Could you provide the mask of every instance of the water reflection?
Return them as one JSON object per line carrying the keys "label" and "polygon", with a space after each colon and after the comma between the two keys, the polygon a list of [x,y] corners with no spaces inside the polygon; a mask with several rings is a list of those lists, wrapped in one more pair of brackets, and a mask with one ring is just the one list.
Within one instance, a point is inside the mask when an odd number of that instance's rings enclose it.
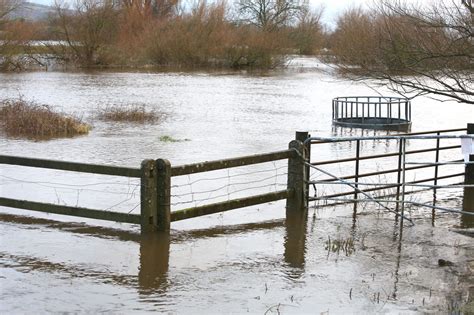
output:
{"label": "water reflection", "polygon": [[55,229],[72,233],[107,239],[113,238],[122,241],[140,242],[140,234],[132,231],[124,230],[103,226],[98,226],[88,225],[83,223],[58,221],[50,219],[5,213],[0,213],[0,222],[20,224],[26,226],[32,226],[36,229],[43,227],[51,229]]}
{"label": "water reflection", "polygon": [[138,277],[139,285],[139,294],[162,293],[166,291],[168,287],[168,280],[167,275],[169,267],[170,247],[170,233],[161,232],[143,234],[140,243],[140,265]]}
{"label": "water reflection", "polygon": [[470,187],[465,187],[464,189],[463,204],[463,211],[468,212],[473,214],[464,214],[466,213],[461,214],[461,226],[465,228],[470,228],[474,227],[474,188]]}
{"label": "water reflection", "polygon": [[284,243],[284,260],[292,269],[291,274],[288,275],[293,278],[298,278],[304,273],[306,247],[307,229],[307,215],[306,211],[287,211],[287,214],[285,223],[286,233]]}
{"label": "water reflection", "polygon": [[[399,280],[400,276],[400,270],[402,245],[403,231],[403,220],[399,228],[398,226],[398,220],[396,220],[394,226],[393,234],[393,238],[394,244],[398,245],[397,246],[396,255],[396,260],[394,274],[393,292],[390,296],[395,300],[397,299],[398,287]],[[394,242],[397,241],[397,243]]]}

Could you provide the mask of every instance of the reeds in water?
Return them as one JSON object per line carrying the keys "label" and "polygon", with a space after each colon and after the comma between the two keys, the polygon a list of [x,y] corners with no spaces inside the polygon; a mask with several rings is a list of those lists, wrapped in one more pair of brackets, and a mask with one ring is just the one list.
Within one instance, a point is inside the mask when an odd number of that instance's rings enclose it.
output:
{"label": "reeds in water", "polygon": [[39,140],[44,140],[63,137],[74,137],[72,136],[87,134],[91,128],[88,124],[83,123],[80,118],[54,111],[50,106],[42,105],[19,98],[20,99],[11,99],[0,101],[0,128],[7,136]]}
{"label": "reeds in water", "polygon": [[158,120],[160,115],[154,111],[150,111],[146,110],[144,106],[124,106],[122,107],[108,107],[104,109],[99,111],[99,119],[106,121],[123,122],[145,123],[154,122]]}

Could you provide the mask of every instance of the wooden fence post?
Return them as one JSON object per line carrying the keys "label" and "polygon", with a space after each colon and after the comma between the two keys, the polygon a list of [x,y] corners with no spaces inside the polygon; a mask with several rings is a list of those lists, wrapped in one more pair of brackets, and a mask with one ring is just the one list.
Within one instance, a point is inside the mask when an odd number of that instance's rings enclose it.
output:
{"label": "wooden fence post", "polygon": [[171,215],[170,203],[171,201],[171,165],[169,161],[164,159],[157,159],[156,162],[158,180],[157,181],[157,187],[158,191],[157,196],[157,231],[170,231]]}
{"label": "wooden fence post", "polygon": [[154,160],[144,160],[141,164],[141,173],[142,171],[141,180],[141,228],[142,232],[148,232],[156,230],[157,224],[157,203],[158,199],[157,196],[158,190],[157,183],[157,169],[156,164]]}
{"label": "wooden fence post", "polygon": [[[305,159],[303,160],[307,163],[310,163],[311,157],[311,142],[304,143],[306,139],[307,139],[312,136],[307,132],[299,132],[297,131],[295,136],[295,140],[297,140],[303,143],[304,154],[303,155]],[[307,209],[308,205],[309,195],[309,190],[310,170],[311,170],[309,165],[305,165],[304,182],[305,180],[305,192],[304,196],[305,196],[304,205]]]}
{"label": "wooden fence post", "polygon": [[294,192],[292,196],[287,199],[286,207],[287,211],[304,211],[306,208],[306,200],[305,165],[305,152],[302,142],[297,140],[294,140],[289,143],[289,149],[295,149],[298,153],[293,157],[289,158],[288,165],[288,181],[287,183],[288,189],[293,189]]}
{"label": "wooden fence post", "polygon": [[[474,187],[465,187],[464,189],[463,206],[463,210],[467,212],[474,212]],[[474,164],[468,164],[467,164],[465,168],[465,179],[464,183],[467,185],[474,185]],[[474,216],[470,215],[462,216],[463,226],[474,227]],[[467,134],[474,135],[474,124],[467,124]],[[474,154],[471,154],[469,160],[472,163],[474,162]]]}

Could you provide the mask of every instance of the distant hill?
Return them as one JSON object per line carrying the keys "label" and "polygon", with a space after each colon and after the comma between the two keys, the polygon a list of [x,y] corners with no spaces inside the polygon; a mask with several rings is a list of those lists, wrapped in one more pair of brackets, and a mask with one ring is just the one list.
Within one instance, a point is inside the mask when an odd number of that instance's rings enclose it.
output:
{"label": "distant hill", "polygon": [[45,5],[28,2],[23,2],[19,7],[9,14],[9,18],[14,19],[23,19],[31,21],[38,21],[48,19],[49,16],[55,13],[55,9],[53,7]]}

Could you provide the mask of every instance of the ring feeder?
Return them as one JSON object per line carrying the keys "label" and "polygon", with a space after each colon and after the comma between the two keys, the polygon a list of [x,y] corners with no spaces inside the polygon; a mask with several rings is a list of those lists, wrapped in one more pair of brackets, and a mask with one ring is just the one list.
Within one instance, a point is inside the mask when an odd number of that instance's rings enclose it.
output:
{"label": "ring feeder", "polygon": [[397,97],[369,96],[347,96],[334,98],[332,102],[332,114],[333,124],[344,127],[374,129],[391,130],[406,131],[410,129],[411,125],[411,103],[409,99]]}

